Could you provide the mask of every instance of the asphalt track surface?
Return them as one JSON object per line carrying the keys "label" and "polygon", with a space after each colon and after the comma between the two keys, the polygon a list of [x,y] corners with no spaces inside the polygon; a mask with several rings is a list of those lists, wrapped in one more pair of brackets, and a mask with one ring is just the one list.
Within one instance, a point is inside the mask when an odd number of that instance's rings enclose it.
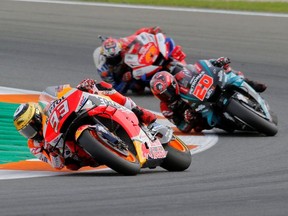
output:
{"label": "asphalt track surface", "polygon": [[[287,83],[288,79],[288,18],[185,12],[181,12],[85,6],[0,1],[0,86],[19,88],[41,91],[47,86],[62,83],[76,84],[86,77],[96,77],[92,57],[93,49],[100,44],[97,38],[99,34],[121,37],[131,33],[139,27],[159,25],[170,36],[183,46],[190,63],[198,59],[229,56],[232,60],[234,68],[244,71],[248,77],[264,82],[268,85],[268,90],[263,94],[279,118],[279,133],[274,137],[265,137],[255,134],[239,133],[231,135],[218,131],[219,142],[209,150],[195,155],[189,170],[180,173],[168,172],[161,169],[151,170],[143,170],[138,176],[132,177],[121,176],[110,170],[100,172],[38,178],[9,180],[0,180],[0,215],[144,215],[173,216],[177,215],[214,216],[284,216],[288,215],[288,134],[287,113],[288,91]],[[137,96],[130,96],[141,105],[159,112],[158,103],[151,95]]]}

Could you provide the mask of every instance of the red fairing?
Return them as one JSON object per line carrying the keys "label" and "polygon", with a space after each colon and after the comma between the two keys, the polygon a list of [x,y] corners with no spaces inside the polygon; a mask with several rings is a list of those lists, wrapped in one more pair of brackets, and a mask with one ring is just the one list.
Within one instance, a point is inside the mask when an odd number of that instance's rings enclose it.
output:
{"label": "red fairing", "polygon": [[46,129],[44,137],[47,142],[51,142],[53,140],[59,135],[59,131],[62,126],[65,122],[68,116],[77,109],[78,106],[81,102],[82,91],[76,90],[69,95],[69,97],[63,97],[51,103],[49,109],[48,109],[50,113],[47,123]]}
{"label": "red fairing", "polygon": [[101,81],[99,84],[104,88],[106,88],[108,90],[113,88],[113,86],[111,84],[104,81]]}
{"label": "red fairing", "polygon": [[125,130],[131,138],[137,136],[140,132],[139,123],[138,119],[132,111],[125,109],[117,108],[110,106],[99,106],[94,109],[89,111],[88,113],[91,117],[95,115],[107,118],[107,116],[111,116],[113,120],[120,124]]}
{"label": "red fairing", "polygon": [[159,47],[155,44],[151,42],[140,48],[138,55],[139,63],[142,64],[146,65],[150,65],[154,62],[156,58],[159,54]]}
{"label": "red fairing", "polygon": [[[57,142],[57,140],[60,135],[60,129],[72,112],[76,111],[83,105],[87,98],[87,94],[79,90],[73,90],[70,94],[66,95],[60,99],[57,100],[51,104],[48,111],[50,114],[48,119],[44,137],[45,137],[46,142]],[[136,136],[140,134],[139,122],[137,117],[132,111],[105,97],[101,99],[102,103],[97,106],[93,109],[89,108],[88,115],[93,116],[97,115],[106,118],[111,118],[122,126],[126,130],[128,134],[131,138]],[[101,98],[103,97],[99,95],[97,95]]]}

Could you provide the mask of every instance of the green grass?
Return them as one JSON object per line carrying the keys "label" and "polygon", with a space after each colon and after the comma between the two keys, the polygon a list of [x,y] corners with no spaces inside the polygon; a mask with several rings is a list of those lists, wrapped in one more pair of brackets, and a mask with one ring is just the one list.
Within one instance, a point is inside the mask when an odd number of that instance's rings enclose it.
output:
{"label": "green grass", "polygon": [[31,154],[27,145],[27,139],[26,139],[18,133],[14,126],[13,121],[13,115],[16,109],[19,105],[20,104],[12,104],[0,102],[0,111],[1,109],[0,116],[0,164],[1,164],[34,158],[35,157]]}
{"label": "green grass", "polygon": [[251,1],[232,1],[202,0],[156,0],[158,1],[152,0],[82,0],[88,2],[97,2],[112,3],[148,5],[167,6],[191,7],[196,8],[216,9],[229,10],[247,11],[262,12],[287,13],[288,13],[288,1],[284,2],[274,1],[269,2]]}

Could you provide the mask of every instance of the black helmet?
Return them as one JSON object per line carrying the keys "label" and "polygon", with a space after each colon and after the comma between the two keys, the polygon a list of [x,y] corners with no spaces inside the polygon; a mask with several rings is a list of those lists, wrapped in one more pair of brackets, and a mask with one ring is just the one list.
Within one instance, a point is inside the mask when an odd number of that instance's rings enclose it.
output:
{"label": "black helmet", "polygon": [[19,133],[25,137],[29,139],[33,139],[41,141],[43,139],[42,132],[42,119],[41,108],[35,103],[24,103],[19,106],[16,110],[14,114],[14,125]]}

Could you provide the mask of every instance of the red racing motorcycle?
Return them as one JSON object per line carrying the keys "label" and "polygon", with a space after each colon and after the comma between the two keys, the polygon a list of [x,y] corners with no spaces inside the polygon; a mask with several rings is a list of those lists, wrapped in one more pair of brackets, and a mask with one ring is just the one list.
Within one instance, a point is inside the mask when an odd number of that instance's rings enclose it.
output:
{"label": "red racing motorcycle", "polygon": [[[122,81],[123,71],[117,69],[113,69],[109,76],[113,77],[113,83],[111,83],[115,89],[121,93],[125,93],[129,90],[142,92],[146,87],[150,89],[150,81],[153,75],[157,72],[164,70],[170,72],[174,74],[182,70],[184,65],[186,65],[185,59],[186,55],[182,50],[180,46],[175,44],[174,40],[170,37],[166,37],[163,33],[157,33],[156,35],[144,32],[135,37],[125,49],[125,53],[123,56],[123,61],[121,64],[125,65],[132,75],[132,79],[129,81]],[[102,42],[108,37],[99,36]],[[99,65],[102,67],[104,63],[102,61]],[[137,86],[137,90],[135,90],[135,86]],[[108,80],[105,81],[109,82]]]}
{"label": "red racing motorcycle", "polygon": [[[155,128],[149,129],[144,125],[139,122],[135,114],[130,110],[113,101],[106,96],[90,94],[71,87],[67,85],[56,86],[48,87],[40,96],[39,104],[43,109],[46,117],[45,121],[44,132],[45,141],[52,145],[54,148],[58,148],[66,161],[73,159],[82,160],[78,153],[85,154],[98,166],[105,165],[117,172],[126,175],[135,175],[139,173],[141,168],[154,168],[159,166],[169,171],[184,171],[191,165],[191,153],[187,146],[178,137],[174,135],[172,129],[162,126],[160,130],[156,130]],[[67,143],[69,143],[69,157],[65,156],[67,152]]]}
{"label": "red racing motorcycle", "polygon": [[159,33],[155,35],[144,32],[136,37],[134,41],[132,41],[128,48],[127,52],[125,53],[124,62],[127,65],[132,69],[132,74],[134,79],[150,80],[155,73],[162,70],[171,71],[169,72],[174,73],[175,67],[178,64],[175,64],[177,61],[182,64],[186,65],[184,58],[187,56],[177,56],[175,49],[176,50],[181,48],[179,46],[175,46],[174,42],[171,38],[167,38],[163,33]]}

